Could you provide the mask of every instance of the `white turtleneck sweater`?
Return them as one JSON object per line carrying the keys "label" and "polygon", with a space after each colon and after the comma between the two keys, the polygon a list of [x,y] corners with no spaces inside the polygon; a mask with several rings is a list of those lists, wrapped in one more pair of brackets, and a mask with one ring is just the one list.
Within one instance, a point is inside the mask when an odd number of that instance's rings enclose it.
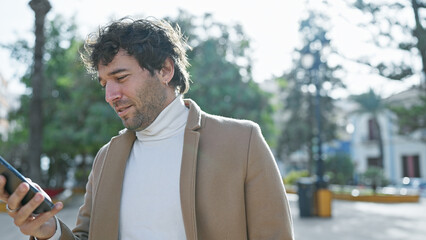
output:
{"label": "white turtleneck sweater", "polygon": [[186,238],[181,208],[180,193],[180,173],[182,156],[184,132],[189,111],[185,106],[180,95],[162,111],[152,124],[145,129],[136,133],[137,139],[134,144],[126,166],[121,203],[119,240],[138,240],[142,239],[157,240],[163,239],[174,240],[182,240]]}
{"label": "white turtleneck sweater", "polygon": [[[143,239],[154,240],[160,239],[177,240],[182,240],[186,239],[181,209],[180,194],[180,173],[183,145],[183,138],[189,110],[185,106],[181,96],[179,96],[162,111],[153,123],[144,130],[136,133],[137,139],[134,144],[127,163],[123,186],[120,216],[120,227],[119,240]],[[58,226],[56,232],[49,240],[58,240],[61,235],[61,230]],[[57,227],[60,223],[56,218]]]}

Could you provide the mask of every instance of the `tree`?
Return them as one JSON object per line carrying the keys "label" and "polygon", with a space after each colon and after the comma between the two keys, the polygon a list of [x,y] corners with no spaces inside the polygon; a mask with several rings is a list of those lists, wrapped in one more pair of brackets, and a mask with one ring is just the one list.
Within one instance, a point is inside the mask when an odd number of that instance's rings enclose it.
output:
{"label": "tree", "polygon": [[[79,50],[82,46],[82,41],[77,34],[77,29],[73,19],[64,19],[57,15],[53,20],[48,22],[46,29],[45,62],[44,74],[47,79],[52,79],[43,85],[44,100],[43,109],[43,123],[42,156],[47,157],[50,166],[47,173],[41,174],[43,177],[41,182],[44,186],[53,187],[61,186],[66,179],[68,169],[76,164],[75,159],[92,159],[102,145],[109,141],[112,136],[116,135],[122,127],[121,122],[112,109],[104,102],[104,93],[97,81],[88,75],[79,57]],[[20,97],[20,108],[10,113],[9,118],[14,128],[9,134],[8,140],[3,146],[6,157],[26,171],[24,166],[20,165],[24,157],[19,153],[29,148],[26,144],[29,134],[27,127],[30,120],[28,116],[31,95],[25,94]],[[26,41],[21,40],[8,47],[15,58],[23,62],[30,62],[28,53],[33,50]],[[30,87],[30,70],[22,78],[23,83]],[[86,168],[90,168],[90,162],[81,161],[79,168],[86,173]]]}
{"label": "tree", "polygon": [[[373,45],[377,47],[376,50],[381,52],[375,56],[363,56],[356,61],[370,66],[373,71],[386,78],[393,80],[403,80],[415,75],[420,75],[420,84],[418,87],[424,94],[426,91],[426,34],[425,23],[426,17],[425,13],[426,9],[426,4],[424,0],[396,0],[382,1],[360,0],[351,1],[347,0],[347,4],[358,13],[362,13],[366,17],[364,21],[358,22],[360,27],[370,32]],[[410,133],[420,128],[425,117],[421,110],[426,108],[426,101],[421,101],[418,105],[407,108],[397,107],[392,109],[398,116],[400,128],[404,133]],[[387,58],[378,58],[377,56],[382,56],[384,52]],[[391,51],[392,55],[385,53]]]}
{"label": "tree", "polygon": [[[402,106],[390,106],[390,110],[396,114],[398,119],[399,131],[402,134],[410,134],[418,130],[426,129],[426,96],[420,96],[419,103],[408,107]],[[422,138],[424,142],[426,139]]]}
{"label": "tree", "polygon": [[44,73],[44,65],[43,60],[45,39],[44,28],[45,19],[47,14],[51,8],[51,6],[48,0],[31,0],[29,4],[35,14],[35,37],[34,58],[33,73],[32,71],[31,82],[32,90],[31,105],[29,114],[30,122],[30,137],[27,158],[28,167],[29,171],[28,176],[37,182],[41,182],[40,159],[42,152],[43,124],[43,85],[45,80]]}
{"label": "tree", "polygon": [[330,157],[326,159],[325,164],[326,162],[325,167],[327,175],[330,177],[330,183],[333,184],[345,185],[346,184],[352,179],[354,172],[354,167],[353,163],[348,155],[344,154],[337,154],[335,155]]}
{"label": "tree", "polygon": [[[393,54],[399,56],[399,60],[389,61],[389,59],[383,59],[377,62],[373,57],[368,60],[362,59],[358,61],[369,65],[379,72],[379,74],[387,78],[395,80],[402,80],[418,72],[414,63],[407,63],[406,59],[415,59],[420,55],[421,63],[421,69],[423,81],[423,88],[426,88],[426,30],[424,26],[426,18],[424,14],[426,7],[426,3],[422,0],[408,0],[375,1],[358,0],[348,2],[351,6],[365,14],[371,20],[359,24],[365,29],[369,29],[372,35],[372,39],[375,45],[382,49],[392,49],[401,54]],[[400,17],[411,15],[411,19]],[[402,53],[405,57],[400,57]]]}
{"label": "tree", "polygon": [[377,191],[377,187],[381,186],[385,186],[389,184],[389,182],[386,178],[384,174],[384,170],[382,168],[371,166],[362,174],[362,180],[366,185],[370,185],[375,195]]}
{"label": "tree", "polygon": [[[260,124],[266,138],[270,143],[272,139],[273,129],[272,113],[273,109],[270,103],[270,95],[262,91],[252,77],[251,70],[250,47],[250,41],[245,34],[241,25],[235,25],[231,26],[216,22],[211,14],[206,14],[200,19],[184,11],[181,11],[176,19],[168,19],[180,26],[183,32],[188,38],[189,43],[192,47],[192,51],[188,51],[188,56],[191,66],[189,69],[191,77],[193,81],[191,88],[187,96],[195,100],[203,110],[212,114],[216,114],[228,117],[250,119]],[[195,22],[202,22],[197,26]],[[199,32],[203,34],[196,34]]]}
{"label": "tree", "polygon": [[[104,92],[100,90],[100,85],[87,74],[79,58],[78,52],[82,43],[76,33],[77,28],[71,20],[56,17],[46,26],[46,65],[44,72],[46,78],[53,79],[44,85],[45,99],[44,109],[43,148],[41,153],[51,161],[49,171],[44,180],[46,186],[61,186],[69,166],[75,166],[77,159],[84,159],[93,157],[102,145],[109,141],[111,137],[117,134],[122,125],[115,113],[104,101]],[[236,34],[235,29],[224,25],[214,23],[204,38],[195,35],[191,42],[195,49],[189,55],[192,66],[190,73],[195,81],[190,97],[194,98],[206,111],[232,117],[249,118],[259,122],[265,131],[270,124],[271,108],[268,101],[268,96],[259,89],[256,83],[252,82],[249,65],[242,67],[236,63],[236,58],[244,58],[248,47],[241,29],[238,41],[225,37],[228,31]],[[9,155],[15,159],[21,157],[10,153],[18,148],[24,139],[28,138],[28,131],[25,126],[29,123],[28,115],[30,95],[22,95],[20,108],[9,115],[12,122],[16,126],[9,136],[10,142]],[[28,43],[24,41],[19,41],[8,48],[18,60],[27,62],[28,52],[32,50]],[[189,33],[199,31],[201,26],[181,25],[185,33]],[[211,31],[215,26],[222,30],[219,35],[215,35]],[[28,73],[21,80],[29,86]],[[86,163],[82,160],[79,169],[87,168]],[[229,53],[230,49],[241,53]],[[185,20],[181,14],[179,20]],[[78,176],[85,175],[79,172]],[[245,71],[249,73],[240,74]],[[222,103],[227,99],[226,104]]]}
{"label": "tree", "polygon": [[[336,77],[336,72],[342,69],[340,65],[332,65],[327,62],[329,54],[334,54],[333,46],[330,45],[330,40],[327,35],[328,29],[328,18],[321,13],[315,10],[309,10],[309,15],[305,18],[301,20],[299,31],[301,33],[303,44],[301,48],[295,49],[293,64],[293,68],[278,79],[282,88],[284,99],[285,120],[282,124],[282,131],[278,143],[278,154],[283,158],[298,150],[306,150],[309,156],[308,171],[312,174],[313,161],[314,155],[319,150],[315,147],[318,140],[316,137],[319,133],[320,128],[316,127],[316,118],[319,117],[321,122],[321,140],[326,141],[333,139],[335,136],[336,125],[334,120],[333,105],[334,99],[329,96],[330,91],[344,86],[340,79]],[[315,114],[316,106],[323,110],[317,115]],[[318,96],[314,93],[318,90]],[[328,85],[327,89],[322,86]]]}
{"label": "tree", "polygon": [[381,97],[374,92],[373,89],[370,89],[369,92],[363,94],[351,96],[351,99],[357,103],[359,107],[356,113],[363,114],[369,114],[371,122],[370,127],[370,140],[375,141],[377,145],[379,153],[378,160],[378,167],[383,168],[383,156],[384,152],[383,147],[383,141],[381,127],[378,120],[379,115],[387,109]]}
{"label": "tree", "polygon": [[[48,174],[50,181],[54,180],[51,185],[61,185],[65,179],[68,167],[74,167],[79,164],[77,171],[87,172],[90,167],[90,161],[95,155],[101,146],[109,141],[111,137],[118,134],[119,130],[123,128],[121,122],[112,109],[104,102],[104,93],[96,80],[88,75],[79,57],[79,50],[82,46],[82,40],[77,37],[77,28],[72,20],[67,20],[57,16],[49,25],[49,61],[47,62],[46,75],[55,80],[47,88],[49,104],[45,106],[49,116],[45,126],[43,146],[44,153],[49,157],[51,162]],[[75,159],[83,159],[77,163]],[[86,179],[83,175],[83,184]]]}

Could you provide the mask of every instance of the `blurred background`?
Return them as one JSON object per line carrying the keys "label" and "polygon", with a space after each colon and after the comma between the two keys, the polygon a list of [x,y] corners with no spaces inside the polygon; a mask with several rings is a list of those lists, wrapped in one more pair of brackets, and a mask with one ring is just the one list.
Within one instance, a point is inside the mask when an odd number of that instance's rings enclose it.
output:
{"label": "blurred background", "polygon": [[[86,36],[111,20],[128,16],[165,18],[174,25],[179,25],[193,50],[187,52],[191,63],[190,72],[193,83],[186,97],[194,99],[204,111],[229,117],[249,119],[258,122],[275,156],[288,191],[296,198],[301,197],[297,182],[302,178],[309,178],[317,189],[327,189],[337,196],[415,196],[417,200],[407,206],[412,214],[425,207],[426,183],[426,0],[380,0],[228,1],[203,2],[192,0],[171,1],[90,0],[0,0],[0,154],[23,173],[41,185],[53,196],[67,189],[84,189],[93,159],[99,148],[122,128],[121,121],[104,101],[104,93],[91,75],[87,74],[78,55]],[[296,229],[314,229],[322,221],[295,221]],[[332,215],[338,214],[338,210],[353,206],[339,202]],[[367,213],[378,205],[366,205]],[[410,230],[403,230],[401,239],[417,239],[403,237]],[[300,201],[295,211],[303,210]],[[319,233],[330,230],[325,225]],[[404,205],[407,199],[398,198]]]}

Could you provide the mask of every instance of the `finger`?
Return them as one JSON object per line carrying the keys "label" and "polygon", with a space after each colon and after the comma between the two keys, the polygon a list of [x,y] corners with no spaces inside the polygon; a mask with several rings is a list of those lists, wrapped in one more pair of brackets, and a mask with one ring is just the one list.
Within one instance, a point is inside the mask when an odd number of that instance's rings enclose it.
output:
{"label": "finger", "polygon": [[52,201],[50,197],[38,184],[34,182],[30,182],[30,184],[42,193],[43,193],[43,194],[45,197],[46,198],[51,201]]}
{"label": "finger", "polygon": [[50,238],[55,232],[57,228],[56,224],[56,220],[54,218],[55,215],[63,209],[63,205],[61,202],[57,202],[54,207],[51,211],[40,214],[36,217],[32,219],[30,219],[24,224],[20,227],[21,232],[27,235],[36,235],[40,238]]}
{"label": "finger", "polygon": [[63,204],[60,202],[59,202],[55,204],[51,211],[45,212],[41,214],[38,215],[33,221],[34,226],[37,228],[41,227],[41,226],[51,218],[53,217],[63,209]]}
{"label": "finger", "polygon": [[14,221],[15,225],[20,226],[24,224],[28,219],[28,218],[32,216],[33,211],[43,202],[44,198],[43,194],[39,193],[36,193],[32,199],[26,204],[19,209],[14,216]]}
{"label": "finger", "polygon": [[49,195],[36,183],[31,180],[30,178],[26,178],[27,182],[33,187],[37,189],[38,191],[42,192],[45,197],[49,200],[51,201],[51,199]]}
{"label": "finger", "polygon": [[41,190],[41,189],[38,184],[37,184],[34,182],[29,178],[25,178],[28,184],[35,188],[39,190]]}
{"label": "finger", "polygon": [[8,197],[9,197],[9,195],[5,190],[4,188],[6,184],[6,178],[2,175],[0,175],[0,200],[6,202]]}
{"label": "finger", "polygon": [[10,196],[7,201],[9,208],[13,210],[13,209],[17,209],[19,207],[22,200],[25,196],[26,194],[29,190],[29,185],[26,183],[21,183],[15,191]]}

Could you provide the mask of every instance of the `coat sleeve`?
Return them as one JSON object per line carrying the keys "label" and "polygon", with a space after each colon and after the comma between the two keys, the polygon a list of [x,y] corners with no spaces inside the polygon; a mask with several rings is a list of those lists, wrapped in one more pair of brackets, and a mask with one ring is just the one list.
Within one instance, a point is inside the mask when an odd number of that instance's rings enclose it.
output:
{"label": "coat sleeve", "polygon": [[[72,230],[67,226],[59,219],[59,223],[61,229],[61,233],[60,240],[87,240],[89,235],[90,220],[91,216],[92,204],[92,195],[95,188],[96,177],[99,173],[102,164],[102,160],[106,157],[105,156],[108,144],[102,147],[95,158],[90,175],[89,174],[88,182],[86,185],[86,192],[84,198],[84,202],[79,211],[77,218],[76,227]],[[35,240],[35,238],[31,237],[30,240]]]}
{"label": "coat sleeve", "polygon": [[[92,209],[93,199],[93,193],[95,192],[102,165],[105,158],[109,143],[100,149],[95,159],[93,164],[91,173],[90,173],[86,187],[86,192],[84,198],[84,202],[79,211],[77,218],[76,227],[71,231],[67,228],[61,228],[62,232],[61,240],[87,240],[89,235],[90,222]],[[66,227],[65,225],[62,226]]]}
{"label": "coat sleeve", "polygon": [[259,126],[255,125],[252,129],[248,156],[247,169],[247,173],[245,183],[246,212],[248,233],[248,239],[253,240],[276,240],[294,240],[292,220],[288,201],[281,176],[273,156],[268,146],[261,133]]}
{"label": "coat sleeve", "polygon": [[80,207],[79,212],[77,218],[76,227],[71,231],[67,228],[64,229],[65,225],[61,226],[62,234],[60,240],[72,240],[70,239],[86,240],[88,239],[90,222],[92,205],[92,201],[93,181],[94,183],[93,176],[93,169],[91,173],[90,173],[88,182],[86,186],[86,192],[84,198],[84,204]]}
{"label": "coat sleeve", "polygon": [[[90,174],[88,182],[86,186],[86,191],[84,203],[80,208],[77,220],[76,228],[71,231],[69,227],[66,225],[59,219],[59,226],[61,230],[61,235],[59,240],[88,240],[88,235],[90,222],[91,200],[91,185],[92,174]],[[35,240],[37,239],[31,236],[29,240]]]}

